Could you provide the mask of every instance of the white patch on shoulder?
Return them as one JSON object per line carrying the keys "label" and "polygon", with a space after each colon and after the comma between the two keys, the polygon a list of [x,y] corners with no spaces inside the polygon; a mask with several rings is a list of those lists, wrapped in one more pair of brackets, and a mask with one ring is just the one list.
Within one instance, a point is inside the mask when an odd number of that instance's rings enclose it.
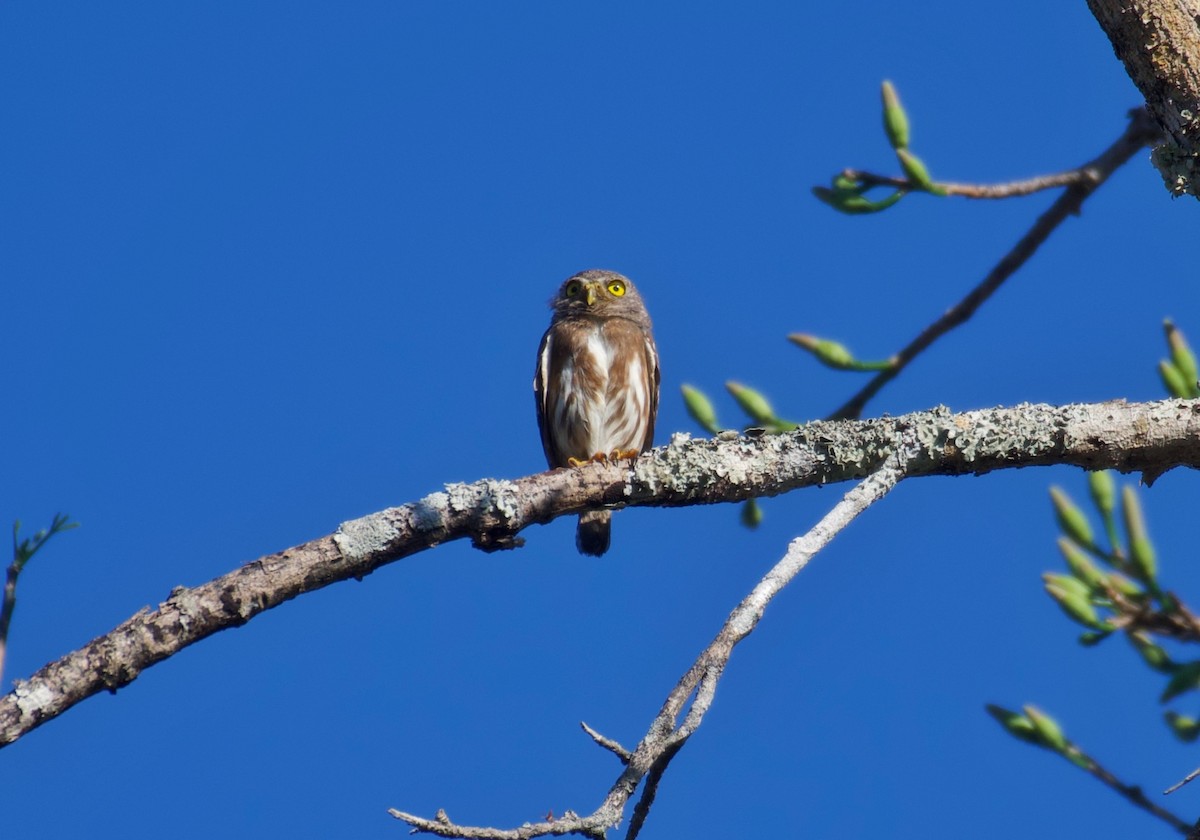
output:
{"label": "white patch on shoulder", "polygon": [[540,390],[543,409],[545,408],[548,390],[549,371],[553,336],[548,334],[539,361],[537,372],[540,379]]}

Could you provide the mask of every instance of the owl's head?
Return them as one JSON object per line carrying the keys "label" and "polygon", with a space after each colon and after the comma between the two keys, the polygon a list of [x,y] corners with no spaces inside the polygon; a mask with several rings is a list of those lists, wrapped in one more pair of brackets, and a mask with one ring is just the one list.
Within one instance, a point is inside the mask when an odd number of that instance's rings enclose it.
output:
{"label": "owl's head", "polygon": [[591,269],[579,273],[566,280],[550,303],[555,319],[584,315],[596,317],[621,317],[630,319],[646,327],[650,327],[650,320],[640,296],[631,281],[621,274],[607,270]]}

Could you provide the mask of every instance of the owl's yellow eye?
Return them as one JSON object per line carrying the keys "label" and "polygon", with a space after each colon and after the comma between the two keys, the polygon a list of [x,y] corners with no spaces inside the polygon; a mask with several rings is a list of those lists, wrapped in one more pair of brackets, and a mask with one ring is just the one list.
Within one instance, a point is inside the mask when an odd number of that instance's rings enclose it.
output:
{"label": "owl's yellow eye", "polygon": [[607,287],[608,291],[614,296],[619,297],[624,295],[626,290],[625,285],[623,282],[616,280],[612,280]]}
{"label": "owl's yellow eye", "polygon": [[574,297],[581,291],[581,283],[577,281],[571,281],[566,286],[564,290],[564,295],[567,297]]}

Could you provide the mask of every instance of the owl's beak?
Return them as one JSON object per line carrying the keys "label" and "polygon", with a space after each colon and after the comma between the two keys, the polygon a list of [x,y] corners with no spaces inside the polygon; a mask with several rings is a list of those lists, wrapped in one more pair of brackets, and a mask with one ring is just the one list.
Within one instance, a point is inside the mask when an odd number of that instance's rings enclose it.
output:
{"label": "owl's beak", "polygon": [[593,305],[597,299],[597,287],[593,284],[590,283],[586,285],[586,302],[589,307]]}

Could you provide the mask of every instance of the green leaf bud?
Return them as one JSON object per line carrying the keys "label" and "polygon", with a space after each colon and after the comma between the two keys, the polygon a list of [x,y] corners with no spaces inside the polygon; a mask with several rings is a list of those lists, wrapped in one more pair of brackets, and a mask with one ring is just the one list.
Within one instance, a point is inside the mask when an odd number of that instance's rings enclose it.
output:
{"label": "green leaf bud", "polygon": [[1185,377],[1173,363],[1165,360],[1160,360],[1158,367],[1160,378],[1169,395],[1178,398],[1189,398],[1193,395]]}
{"label": "green leaf bud", "polygon": [[1122,493],[1123,513],[1129,547],[1131,568],[1141,581],[1152,587],[1156,585],[1157,568],[1155,550],[1148,536],[1140,503],[1133,487],[1127,485]]}
{"label": "green leaf bud", "polygon": [[1115,508],[1115,498],[1116,492],[1115,483],[1110,472],[1106,470],[1090,471],[1088,475],[1089,489],[1097,509],[1104,515],[1111,515]]}
{"label": "green leaf bud", "polygon": [[1031,721],[1039,741],[1045,746],[1057,752],[1062,752],[1066,750],[1068,743],[1058,723],[1048,715],[1033,705],[1026,705],[1022,708],[1027,718]]}
{"label": "green leaf bud", "polygon": [[853,178],[848,177],[844,174],[840,174],[834,177],[833,182],[834,192],[849,193],[859,195],[866,191],[869,187],[865,184]]}
{"label": "green leaf bud", "polygon": [[1091,597],[1091,591],[1088,585],[1074,576],[1057,574],[1048,572],[1042,575],[1044,583],[1047,587],[1053,586],[1066,593],[1079,596],[1087,599]]}
{"label": "green leaf bud", "polygon": [[812,188],[814,196],[840,212],[850,215],[856,215],[874,213],[887,209],[900,200],[905,193],[898,191],[885,198],[878,201],[873,201],[853,192],[831,190],[824,187],[817,186]]}
{"label": "green leaf bud", "polygon": [[853,354],[843,345],[837,342],[802,333],[795,333],[788,336],[790,341],[813,354],[819,361],[828,366],[837,369],[845,369],[853,366],[855,362]]}
{"label": "green leaf bud", "polygon": [[1071,619],[1087,627],[1098,630],[1109,629],[1108,625],[1102,622],[1090,601],[1088,588],[1086,584],[1072,576],[1047,573],[1043,575],[1045,590]]}
{"label": "green leaf bud", "polygon": [[1020,713],[1008,710],[992,704],[987,704],[985,708],[989,715],[999,722],[1010,734],[1019,739],[1031,743],[1041,743],[1032,721]]}
{"label": "green leaf bud", "polygon": [[1160,697],[1160,702],[1165,703],[1174,698],[1197,688],[1200,684],[1200,661],[1195,661],[1177,666],[1175,671]]}
{"label": "green leaf bud", "polygon": [[1112,631],[1088,631],[1080,634],[1077,640],[1080,645],[1086,647],[1090,647],[1095,646],[1111,635]]}
{"label": "green leaf bud", "polygon": [[686,408],[689,414],[700,426],[711,434],[717,434],[720,430],[714,408],[708,397],[698,389],[685,383],[681,388]]}
{"label": "green leaf bud", "polygon": [[908,118],[901,104],[895,89],[890,81],[884,80],[881,86],[881,96],[883,108],[883,124],[886,136],[893,148],[900,149],[905,148],[909,145],[910,132]]}
{"label": "green leaf bud", "polygon": [[1092,549],[1095,545],[1091,528],[1086,516],[1062,489],[1056,486],[1052,486],[1049,491],[1055,511],[1055,516],[1062,531],[1080,545]]}
{"label": "green leaf bud", "polygon": [[1108,578],[1079,547],[1076,543],[1065,537],[1060,537],[1057,542],[1058,547],[1074,577],[1087,585],[1092,592],[1099,592],[1105,590],[1108,584]]}
{"label": "green leaf bud", "polygon": [[772,408],[764,396],[755,390],[734,381],[727,381],[726,388],[742,409],[755,421],[768,426],[777,422]]}
{"label": "green leaf bud", "polygon": [[926,167],[920,159],[904,148],[897,148],[895,153],[905,174],[914,187],[928,191],[933,190],[935,186]]}
{"label": "green leaf bud", "polygon": [[1168,711],[1163,715],[1168,725],[1179,740],[1189,743],[1195,741],[1200,735],[1200,723],[1193,718],[1176,713],[1172,711]]}
{"label": "green leaf bud", "polygon": [[750,529],[755,529],[761,524],[764,515],[760,505],[755,498],[750,498],[743,504],[740,516],[741,523],[746,527]]}
{"label": "green leaf bud", "polygon": [[1164,321],[1164,329],[1171,354],[1171,360],[1173,364],[1183,378],[1188,388],[1188,396],[1195,397],[1200,391],[1197,381],[1199,377],[1196,359],[1183,333],[1168,319]]}

